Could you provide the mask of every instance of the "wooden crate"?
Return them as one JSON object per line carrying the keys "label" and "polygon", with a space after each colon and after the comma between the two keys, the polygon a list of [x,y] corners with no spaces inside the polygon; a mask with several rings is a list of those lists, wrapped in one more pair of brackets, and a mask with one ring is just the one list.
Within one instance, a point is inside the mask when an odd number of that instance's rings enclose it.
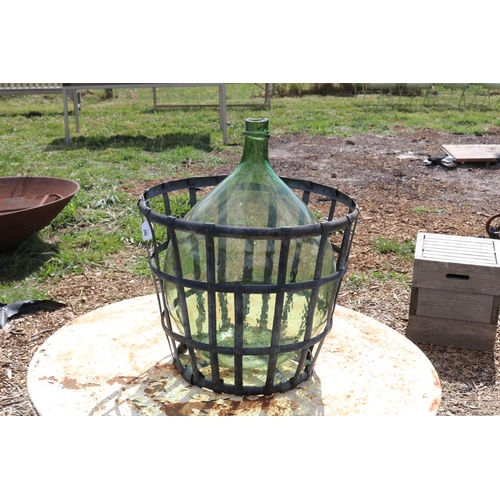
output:
{"label": "wooden crate", "polygon": [[408,327],[406,335],[409,339],[417,343],[425,343],[490,351],[494,349],[500,303],[500,240],[481,238],[434,234],[420,232],[417,237]]}

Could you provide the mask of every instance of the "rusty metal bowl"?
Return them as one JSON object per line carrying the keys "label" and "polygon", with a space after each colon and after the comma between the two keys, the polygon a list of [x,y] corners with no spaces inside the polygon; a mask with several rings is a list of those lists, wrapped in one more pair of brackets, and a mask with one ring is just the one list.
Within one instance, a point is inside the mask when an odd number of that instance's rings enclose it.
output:
{"label": "rusty metal bowl", "polygon": [[79,184],[74,181],[60,178],[48,177],[24,177],[0,177],[0,251],[4,250],[18,244],[48,225],[62,211],[79,189]]}

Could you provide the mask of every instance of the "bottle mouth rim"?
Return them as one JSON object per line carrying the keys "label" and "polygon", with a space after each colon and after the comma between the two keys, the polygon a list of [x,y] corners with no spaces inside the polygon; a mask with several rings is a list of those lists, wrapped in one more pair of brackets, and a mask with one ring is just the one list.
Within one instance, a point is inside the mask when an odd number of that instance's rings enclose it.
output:
{"label": "bottle mouth rim", "polygon": [[270,138],[270,133],[268,129],[269,118],[245,118],[245,126],[244,135],[254,136],[260,138]]}
{"label": "bottle mouth rim", "polygon": [[269,119],[267,118],[245,118],[245,122],[254,123],[265,123],[269,121]]}

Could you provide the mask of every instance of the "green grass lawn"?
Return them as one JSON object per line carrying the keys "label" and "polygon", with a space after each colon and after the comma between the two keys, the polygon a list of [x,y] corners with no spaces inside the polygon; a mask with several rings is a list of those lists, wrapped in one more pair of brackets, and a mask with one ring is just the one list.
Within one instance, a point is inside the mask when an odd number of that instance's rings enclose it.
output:
{"label": "green grass lawn", "polygon": [[[116,98],[105,100],[101,89],[83,95],[79,135],[74,132],[74,119],[70,117],[72,145],[65,145],[61,96],[40,96],[0,97],[0,176],[28,175],[61,177],[78,181],[81,190],[51,225],[19,246],[0,253],[0,302],[8,303],[22,299],[47,297],[47,280],[56,280],[66,273],[82,273],[86,266],[98,266],[128,246],[142,246],[136,196],[128,195],[121,187],[143,182],[152,186],[168,178],[190,176],[186,164],[190,160],[216,170],[222,160],[216,153],[227,148],[241,153],[243,122],[245,117],[269,117],[272,135],[300,132],[345,137],[363,132],[390,133],[397,126],[438,129],[468,134],[482,134],[500,125],[498,109],[476,105],[459,108],[442,100],[439,106],[420,106],[414,98],[401,99],[398,103],[371,96],[346,97],[310,95],[299,97],[274,97],[270,110],[246,106],[228,107],[228,145],[223,145],[217,108],[199,107],[162,109],[154,114],[151,89],[121,89],[114,92]],[[216,87],[158,89],[160,104],[218,104],[218,92]],[[227,90],[229,104],[263,104],[263,88],[252,84],[229,84]],[[140,274],[149,273],[145,262],[128,270]]]}

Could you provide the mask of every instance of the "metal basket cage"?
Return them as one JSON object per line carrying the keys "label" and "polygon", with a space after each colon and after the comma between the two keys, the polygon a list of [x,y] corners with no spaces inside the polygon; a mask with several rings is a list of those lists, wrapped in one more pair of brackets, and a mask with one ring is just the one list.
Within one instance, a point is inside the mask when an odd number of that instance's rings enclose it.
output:
{"label": "metal basket cage", "polygon": [[[255,228],[191,222],[171,215],[171,198],[173,193],[188,192],[191,208],[197,203],[197,192],[203,188],[216,186],[225,179],[226,175],[199,177],[164,182],[145,191],[137,203],[143,222],[149,229],[151,239],[146,241],[149,262],[158,299],[162,326],[167,338],[175,367],[188,383],[210,389],[217,393],[227,393],[239,395],[267,395],[292,389],[310,377],[324,340],[332,326],[332,319],[342,279],[347,270],[348,259],[359,211],[353,199],[334,188],[303,180],[280,177],[291,189],[302,194],[302,201],[307,205],[313,192],[330,205],[327,221],[293,227]],[[230,283],[218,282],[216,272],[215,242],[217,238],[273,241],[279,245],[278,256],[277,277],[274,283]],[[243,347],[243,330],[244,298],[255,294],[268,294],[276,300],[273,327],[270,345],[265,347]],[[289,293],[308,293],[310,298],[305,335],[300,342],[280,344],[280,327],[284,296]],[[287,282],[287,254],[291,240],[318,237],[320,241],[313,280],[305,282]],[[183,278],[176,234],[180,231],[190,233],[204,240],[206,256],[206,280]],[[236,320],[234,347],[217,345],[215,298],[218,293],[233,294]],[[209,320],[208,344],[194,339],[190,335],[191,327],[186,309],[186,293],[207,293]],[[318,335],[310,335],[319,288],[327,285],[333,286],[325,326]],[[243,382],[243,356],[263,356],[268,358],[265,380],[261,378],[250,384]],[[167,305],[166,283],[176,285],[182,310],[183,334],[177,328]],[[333,247],[336,263],[336,272],[325,277],[321,273],[325,249],[328,242]],[[172,245],[175,265],[175,275],[166,273],[161,267],[168,245]],[[277,368],[277,359],[284,353],[295,353],[285,370]],[[219,364],[219,355],[234,357],[234,369],[229,371]],[[334,219],[341,206],[346,215]],[[159,199],[164,213],[151,208],[152,204],[157,208]],[[334,234],[338,237],[339,243],[332,242]]]}

